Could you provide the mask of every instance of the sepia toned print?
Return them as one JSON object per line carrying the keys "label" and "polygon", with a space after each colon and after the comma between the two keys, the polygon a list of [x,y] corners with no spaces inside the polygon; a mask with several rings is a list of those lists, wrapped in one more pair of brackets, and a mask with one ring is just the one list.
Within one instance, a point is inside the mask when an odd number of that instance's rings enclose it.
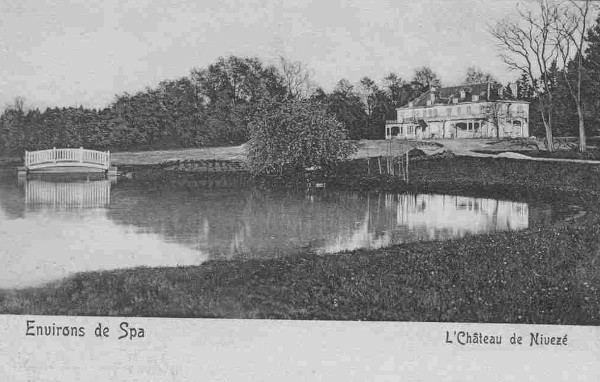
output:
{"label": "sepia toned print", "polygon": [[[599,91],[600,19],[593,1],[465,1],[390,4],[378,1],[371,9],[354,3],[285,5],[272,3],[216,4],[108,3],[59,5],[8,2],[0,7],[8,38],[20,45],[3,59],[0,130],[0,313],[10,315],[153,317],[593,325],[600,325],[600,289],[599,256],[600,118]],[[52,323],[47,332],[84,332],[78,327]],[[41,33],[26,38],[13,31],[21,22]],[[139,337],[140,330],[126,320],[125,334]],[[424,12],[438,21],[425,26],[417,22]]]}

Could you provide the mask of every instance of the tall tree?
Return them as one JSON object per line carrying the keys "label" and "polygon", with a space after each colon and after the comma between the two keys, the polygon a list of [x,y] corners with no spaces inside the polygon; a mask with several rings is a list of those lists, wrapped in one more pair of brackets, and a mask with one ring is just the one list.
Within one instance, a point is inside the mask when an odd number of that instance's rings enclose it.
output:
{"label": "tall tree", "polygon": [[351,83],[345,79],[341,79],[337,84],[333,91],[327,98],[327,111],[336,116],[339,121],[342,122],[348,132],[348,138],[355,140],[365,138],[368,134],[368,117],[364,109],[360,96]]}
{"label": "tall tree", "polygon": [[385,76],[383,80],[383,84],[384,90],[391,103],[391,108],[397,108],[403,106],[409,102],[414,96],[413,90],[409,83],[405,82],[401,77],[392,72]]}
{"label": "tall tree", "polygon": [[433,87],[441,87],[442,83],[438,75],[429,67],[424,66],[416,69],[415,70],[412,81],[415,87],[420,91],[425,91]]}
{"label": "tall tree", "polygon": [[464,84],[474,84],[490,82],[496,83],[498,82],[491,73],[486,73],[480,68],[473,66],[469,66],[466,71],[464,80]]}
{"label": "tall tree", "polygon": [[586,141],[585,124],[582,103],[582,82],[584,75],[585,68],[583,55],[586,49],[587,42],[585,36],[589,24],[589,20],[591,2],[588,0],[570,0],[560,5],[560,16],[556,20],[555,27],[557,31],[558,35],[556,42],[562,60],[564,80],[569,93],[572,97],[576,107],[578,119],[579,152],[586,152]]}
{"label": "tall tree", "polygon": [[583,83],[583,98],[586,103],[591,118],[590,122],[597,126],[600,125],[600,14],[592,26],[587,33],[587,46],[584,53],[584,66],[588,69],[584,72],[585,80]]}
{"label": "tall tree", "polygon": [[293,61],[281,56],[279,59],[279,70],[280,70],[283,83],[286,89],[288,98],[300,100],[301,99],[306,99],[315,91],[315,84],[312,71],[303,63],[299,61]]}
{"label": "tall tree", "polygon": [[559,11],[555,4],[548,0],[537,0],[535,9],[519,9],[518,14],[518,20],[505,19],[499,22],[492,28],[491,33],[496,40],[502,52],[501,57],[504,62],[510,69],[526,74],[533,85],[535,95],[539,98],[541,107],[541,114],[545,130],[548,150],[553,152],[553,133],[552,129],[553,101],[554,95],[552,91],[550,66],[558,59],[559,52],[556,42],[560,37],[555,28],[556,22],[559,16]]}

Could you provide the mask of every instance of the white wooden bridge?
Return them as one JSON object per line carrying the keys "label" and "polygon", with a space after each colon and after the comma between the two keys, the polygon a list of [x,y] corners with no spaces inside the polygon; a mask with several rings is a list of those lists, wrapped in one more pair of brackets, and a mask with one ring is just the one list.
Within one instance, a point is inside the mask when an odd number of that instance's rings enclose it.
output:
{"label": "white wooden bridge", "polygon": [[116,175],[116,168],[111,167],[110,152],[103,152],[81,148],[78,149],[68,148],[42,150],[38,151],[25,151],[24,168],[19,168],[19,173],[36,172],[106,172],[111,175]]}

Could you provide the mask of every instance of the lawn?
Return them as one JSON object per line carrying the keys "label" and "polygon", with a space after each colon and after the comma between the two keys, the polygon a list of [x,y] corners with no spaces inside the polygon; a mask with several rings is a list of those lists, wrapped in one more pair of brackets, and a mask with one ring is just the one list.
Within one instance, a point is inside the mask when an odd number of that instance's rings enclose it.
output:
{"label": "lawn", "polygon": [[[518,199],[529,193],[564,205],[576,203],[585,208],[585,215],[536,229],[491,234],[448,241],[413,243],[376,250],[362,250],[334,255],[320,256],[309,253],[277,259],[212,261],[194,267],[148,268],[82,273],[40,288],[0,291],[0,313],[24,314],[252,318],[350,320],[377,320],[600,325],[600,213],[599,206],[599,166],[520,161],[501,159],[459,157],[448,159],[425,159],[412,163],[412,188],[419,190]],[[392,179],[367,176],[364,161],[353,161],[340,166],[335,180],[338,184],[368,187],[406,188]]]}

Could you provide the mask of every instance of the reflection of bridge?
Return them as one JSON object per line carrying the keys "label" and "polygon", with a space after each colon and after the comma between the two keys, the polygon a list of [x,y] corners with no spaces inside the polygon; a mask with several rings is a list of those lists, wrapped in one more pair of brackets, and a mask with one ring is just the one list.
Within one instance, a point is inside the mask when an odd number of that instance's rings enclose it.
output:
{"label": "reflection of bridge", "polygon": [[81,182],[54,182],[34,179],[36,180],[28,180],[24,182],[25,190],[25,205],[40,205],[58,207],[70,207],[81,208],[100,207],[110,204],[110,188],[111,182],[109,179],[105,179]]}
{"label": "reflection of bridge", "polygon": [[36,172],[104,172],[116,174],[116,169],[110,167],[110,152],[103,152],[81,148],[77,149],[60,149],[52,148],[54,149],[35,151],[31,152],[25,151],[24,168],[19,169],[19,173]]}

